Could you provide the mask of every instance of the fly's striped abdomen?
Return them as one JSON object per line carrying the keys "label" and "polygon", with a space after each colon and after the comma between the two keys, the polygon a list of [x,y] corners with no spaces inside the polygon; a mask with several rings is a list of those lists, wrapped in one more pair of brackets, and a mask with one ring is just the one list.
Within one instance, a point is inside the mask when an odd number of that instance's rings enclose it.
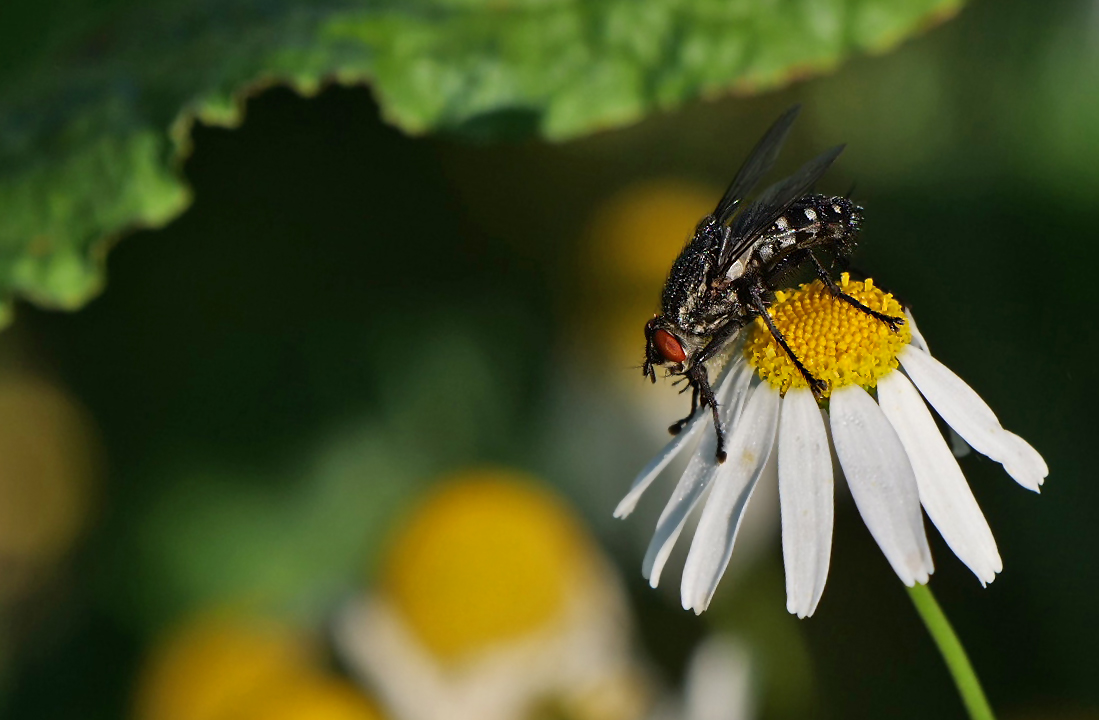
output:
{"label": "fly's striped abdomen", "polygon": [[807,195],[794,202],[760,239],[753,250],[751,260],[756,266],[768,266],[779,262],[796,251],[819,248],[847,255],[853,248],[862,222],[862,209],[846,198],[817,195]]}

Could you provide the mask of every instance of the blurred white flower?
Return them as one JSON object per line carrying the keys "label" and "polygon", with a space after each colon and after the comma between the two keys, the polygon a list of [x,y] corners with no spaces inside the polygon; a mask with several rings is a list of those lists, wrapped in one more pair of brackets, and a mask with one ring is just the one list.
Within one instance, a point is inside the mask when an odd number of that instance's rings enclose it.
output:
{"label": "blurred white flower", "polygon": [[574,516],[559,500],[520,474],[503,471],[477,471],[449,481],[403,525],[388,551],[378,589],[347,604],[337,618],[334,635],[337,647],[353,672],[379,699],[395,720],[523,720],[551,707],[551,715],[584,720],[640,720],[652,702],[649,678],[633,653],[630,614],[616,574]]}
{"label": "blurred white flower", "polygon": [[749,650],[740,642],[728,636],[716,635],[705,639],[694,651],[687,666],[681,698],[667,698],[648,720],[748,720],[754,717],[755,698]]}
{"label": "blurred white flower", "polygon": [[[907,585],[927,582],[933,566],[923,524],[921,505],[955,554],[975,573],[984,585],[1003,568],[992,533],[949,447],[924,400],[975,450],[996,461],[1021,485],[1037,492],[1049,470],[1040,455],[1021,438],[1003,429],[993,412],[969,386],[931,356],[910,315],[898,333],[846,303],[838,302],[816,281],[790,293],[781,293],[771,310],[774,321],[810,372],[831,386],[826,410],[820,409],[807,384],[760,320],[747,328],[715,390],[728,438],[728,460],[721,465],[715,461],[715,438],[708,413],[700,413],[640,474],[615,511],[616,518],[631,514],[643,492],[676,456],[702,436],[658,522],[642,567],[653,588],[693,508],[710,489],[685,565],[680,589],[683,608],[705,611],[727,566],[748,500],[766,475],[778,475],[788,610],[802,618],[813,613],[823,592],[830,559],[833,518],[833,473],[829,437],[861,516],[899,578]],[[854,282],[844,273],[840,286],[867,306],[895,316],[902,312],[898,302],[868,281]]]}

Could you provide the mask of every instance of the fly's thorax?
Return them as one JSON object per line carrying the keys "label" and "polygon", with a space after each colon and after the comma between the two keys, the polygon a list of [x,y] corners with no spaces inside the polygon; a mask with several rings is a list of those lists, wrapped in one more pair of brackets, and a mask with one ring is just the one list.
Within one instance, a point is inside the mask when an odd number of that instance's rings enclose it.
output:
{"label": "fly's thorax", "polygon": [[694,234],[674,262],[662,292],[662,310],[665,315],[677,316],[684,312],[690,312],[702,306],[706,300],[724,236],[728,229],[716,223],[712,216],[707,216],[699,225]]}
{"label": "fly's thorax", "polygon": [[744,324],[751,317],[743,300],[736,291],[736,286],[731,284],[720,292],[708,297],[698,306],[684,306],[674,315],[676,327],[685,333],[696,337],[707,338],[715,334],[730,323],[740,320],[739,324]]}
{"label": "fly's thorax", "polygon": [[729,230],[711,215],[703,218],[692,237],[674,262],[662,292],[662,312],[646,324],[646,352],[643,373],[655,381],[652,368],[662,367],[672,374],[684,373],[691,366],[693,359],[701,352],[710,329],[714,295],[713,278],[722,243]]}

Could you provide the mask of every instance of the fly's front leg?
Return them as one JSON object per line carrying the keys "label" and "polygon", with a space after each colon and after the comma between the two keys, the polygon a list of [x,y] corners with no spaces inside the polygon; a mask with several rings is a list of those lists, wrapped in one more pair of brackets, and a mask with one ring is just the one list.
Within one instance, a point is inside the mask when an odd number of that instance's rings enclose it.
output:
{"label": "fly's front leg", "polygon": [[674,435],[679,434],[685,426],[694,416],[698,407],[699,393],[699,387],[691,380],[690,385],[692,392],[691,408],[689,414],[685,417],[674,423],[669,428],[669,432]]}
{"label": "fly's front leg", "polygon": [[823,399],[823,395],[827,390],[827,385],[812,375],[793,351],[780,331],[774,323],[763,300],[764,289],[758,285],[751,288],[751,296],[752,306],[763,319],[773,337],[783,349],[806,381],[817,400]]}
{"label": "fly's front leg", "polygon": [[855,298],[843,292],[831,277],[814,253],[809,252],[809,256],[814,264],[817,274],[833,296],[851,305],[861,311],[888,325],[893,332],[899,332],[899,326],[905,323],[905,318],[891,316],[874,310],[866,306]]}
{"label": "fly's front leg", "polygon": [[693,385],[697,388],[701,401],[701,405],[710,407],[716,434],[716,458],[718,462],[724,462],[727,456],[725,449],[725,436],[723,427],[719,417],[718,406],[713,390],[708,381],[708,376],[705,366],[701,364],[695,364],[687,373]]}
{"label": "fly's front leg", "polygon": [[[730,322],[719,329],[711,338],[706,346],[693,362],[692,368],[688,372],[688,378],[696,392],[696,397],[701,396],[701,405],[710,407],[717,437],[716,459],[720,462],[724,462],[727,456],[724,446],[725,436],[723,425],[720,419],[716,399],[709,382],[705,363],[723,350],[736,335],[742,325]],[[694,413],[695,406],[693,401],[691,415],[672,426],[676,433]]]}

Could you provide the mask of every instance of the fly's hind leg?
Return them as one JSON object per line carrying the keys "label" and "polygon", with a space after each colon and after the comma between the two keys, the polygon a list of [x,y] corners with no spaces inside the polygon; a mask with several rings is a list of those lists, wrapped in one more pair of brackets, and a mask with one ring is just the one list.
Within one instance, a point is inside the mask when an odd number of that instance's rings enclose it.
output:
{"label": "fly's hind leg", "polygon": [[815,254],[810,251],[809,256],[815,267],[818,276],[834,297],[847,303],[864,313],[888,325],[893,332],[899,332],[899,326],[905,323],[905,318],[891,316],[869,308],[853,297],[843,292],[829,274]]}

